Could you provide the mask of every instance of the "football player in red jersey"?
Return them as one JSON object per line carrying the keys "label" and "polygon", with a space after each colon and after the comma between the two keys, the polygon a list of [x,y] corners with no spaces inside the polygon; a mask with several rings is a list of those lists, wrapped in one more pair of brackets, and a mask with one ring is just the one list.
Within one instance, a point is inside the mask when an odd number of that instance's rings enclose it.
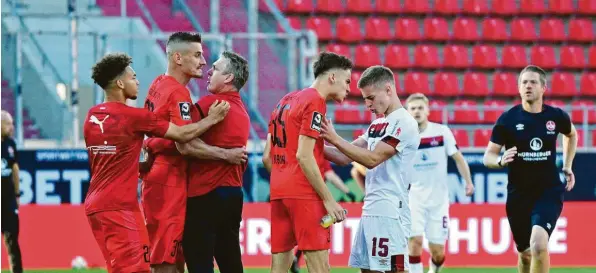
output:
{"label": "football player in red jersey", "polygon": [[105,102],[90,108],[84,124],[84,137],[89,156],[91,175],[90,185],[85,201],[85,210],[93,233],[106,261],[109,273],[150,272],[149,261],[149,249],[146,230],[141,220],[137,194],[138,159],[143,143],[144,134],[149,134],[182,142],[187,142],[199,136],[209,128],[223,119],[229,110],[229,104],[225,102],[216,102],[210,108],[209,117],[198,122],[180,127],[165,120],[159,119],[156,115],[145,109],[130,107],[125,104],[127,99],[136,99],[139,84],[134,71],[130,66],[132,59],[124,54],[108,54],[92,67],[92,79],[105,91]]}
{"label": "football player in red jersey", "polygon": [[329,261],[330,231],[318,224],[327,213],[339,222],[345,220],[345,211],[334,199],[325,184],[319,168],[324,162],[324,142],[320,135],[323,120],[326,113],[326,100],[333,100],[340,102],[348,95],[352,63],[348,58],[332,53],[322,52],[313,66],[315,80],[310,88],[290,93],[284,96],[271,114],[269,129],[263,162],[267,168],[271,170],[271,221],[272,273],[287,273],[293,261],[293,248],[298,244],[298,249],[304,251],[307,261],[307,267],[310,272],[329,272]]}

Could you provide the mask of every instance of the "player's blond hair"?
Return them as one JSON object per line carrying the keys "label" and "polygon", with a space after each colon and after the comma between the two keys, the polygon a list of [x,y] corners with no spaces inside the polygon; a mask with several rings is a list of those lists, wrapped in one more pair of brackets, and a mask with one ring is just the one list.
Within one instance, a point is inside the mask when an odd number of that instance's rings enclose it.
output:
{"label": "player's blond hair", "polygon": [[411,102],[417,100],[422,100],[427,106],[429,105],[429,101],[427,97],[424,94],[420,93],[414,93],[409,96],[406,101],[406,105],[407,105]]}

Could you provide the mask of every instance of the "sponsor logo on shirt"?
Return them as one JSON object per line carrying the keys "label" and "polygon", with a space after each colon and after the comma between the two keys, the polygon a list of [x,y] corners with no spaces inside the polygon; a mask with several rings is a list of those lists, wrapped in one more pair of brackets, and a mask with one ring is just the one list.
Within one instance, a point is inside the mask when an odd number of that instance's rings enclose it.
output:
{"label": "sponsor logo on shirt", "polygon": [[103,124],[109,116],[110,115],[106,115],[103,120],[100,121],[95,115],[92,115],[90,118],[89,122],[96,124],[100,126],[100,131],[101,129],[102,135],[104,133]]}
{"label": "sponsor logo on shirt", "polygon": [[551,120],[547,121],[546,125],[547,131],[548,129],[547,134],[555,134],[555,133],[554,129],[555,131],[556,126],[555,122]]}
{"label": "sponsor logo on shirt", "polygon": [[529,144],[530,149],[534,151],[535,152],[524,152],[518,153],[518,156],[522,158],[525,161],[543,161],[547,160],[550,155],[551,157],[551,151],[548,151],[540,152],[543,146],[543,142],[540,138],[536,137],[532,139],[531,140]]}
{"label": "sponsor logo on shirt", "polygon": [[516,127],[518,131],[524,130],[524,124],[517,124]]}
{"label": "sponsor logo on shirt", "polygon": [[180,115],[183,120],[189,120],[191,119],[190,110],[190,102],[180,102],[179,105]]}
{"label": "sponsor logo on shirt", "polygon": [[99,154],[116,154],[117,150],[116,146],[108,145],[107,146],[107,141],[104,141],[104,145],[100,145],[90,146],[86,148],[91,151],[94,155]]}
{"label": "sponsor logo on shirt", "polygon": [[311,123],[311,129],[315,130],[319,132],[321,131],[322,121],[323,117],[321,113],[315,111],[313,114],[312,120]]}
{"label": "sponsor logo on shirt", "polygon": [[543,143],[541,139],[539,138],[533,138],[530,142],[530,148],[534,151],[538,151],[542,149]]}

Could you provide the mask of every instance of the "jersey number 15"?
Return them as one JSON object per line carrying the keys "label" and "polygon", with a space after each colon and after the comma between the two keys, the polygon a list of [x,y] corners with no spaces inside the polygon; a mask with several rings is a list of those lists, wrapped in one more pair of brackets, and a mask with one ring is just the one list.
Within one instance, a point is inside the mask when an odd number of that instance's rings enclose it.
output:
{"label": "jersey number 15", "polygon": [[272,142],[273,146],[276,146],[280,148],[286,148],[287,138],[285,124],[285,117],[283,114],[288,105],[284,104],[276,109],[275,115],[275,119],[272,120],[273,126],[273,137]]}

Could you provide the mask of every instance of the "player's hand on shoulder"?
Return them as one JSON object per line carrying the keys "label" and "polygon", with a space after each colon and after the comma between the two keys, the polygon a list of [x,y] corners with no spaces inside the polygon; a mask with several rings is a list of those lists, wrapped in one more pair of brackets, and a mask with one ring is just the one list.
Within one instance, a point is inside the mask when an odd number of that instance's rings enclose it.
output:
{"label": "player's hand on shoulder", "polygon": [[339,203],[334,200],[330,200],[328,201],[324,201],[324,205],[329,215],[330,215],[334,218],[336,223],[345,220],[346,215],[345,211],[339,204]]}
{"label": "player's hand on shoulder", "polygon": [[240,147],[242,148],[236,148],[228,149],[227,148],[225,158],[226,156],[226,161],[231,164],[238,165],[246,163],[248,158],[246,148],[244,147]]}
{"label": "player's hand on shoulder", "polygon": [[517,153],[517,147],[515,146],[505,151],[504,155],[501,158],[501,166],[506,166],[511,162],[514,160],[515,156]]}
{"label": "player's hand on shoulder", "polygon": [[572,172],[571,168],[563,168],[562,170],[565,175],[566,183],[566,187],[565,187],[567,191],[571,191],[574,187],[575,183],[575,179],[573,171]]}
{"label": "player's hand on shoulder", "polygon": [[323,137],[323,138],[331,143],[332,143],[332,141],[337,135],[333,125],[329,119],[325,118],[323,121],[321,128],[321,137]]}
{"label": "player's hand on shoulder", "polygon": [[208,112],[208,116],[209,118],[213,118],[216,122],[219,122],[225,118],[230,109],[230,103],[224,100],[218,101],[220,100],[216,100],[210,107]]}
{"label": "player's hand on shoulder", "polygon": [[467,183],[465,187],[465,190],[466,196],[472,196],[474,194],[475,188],[473,184],[471,183]]}

